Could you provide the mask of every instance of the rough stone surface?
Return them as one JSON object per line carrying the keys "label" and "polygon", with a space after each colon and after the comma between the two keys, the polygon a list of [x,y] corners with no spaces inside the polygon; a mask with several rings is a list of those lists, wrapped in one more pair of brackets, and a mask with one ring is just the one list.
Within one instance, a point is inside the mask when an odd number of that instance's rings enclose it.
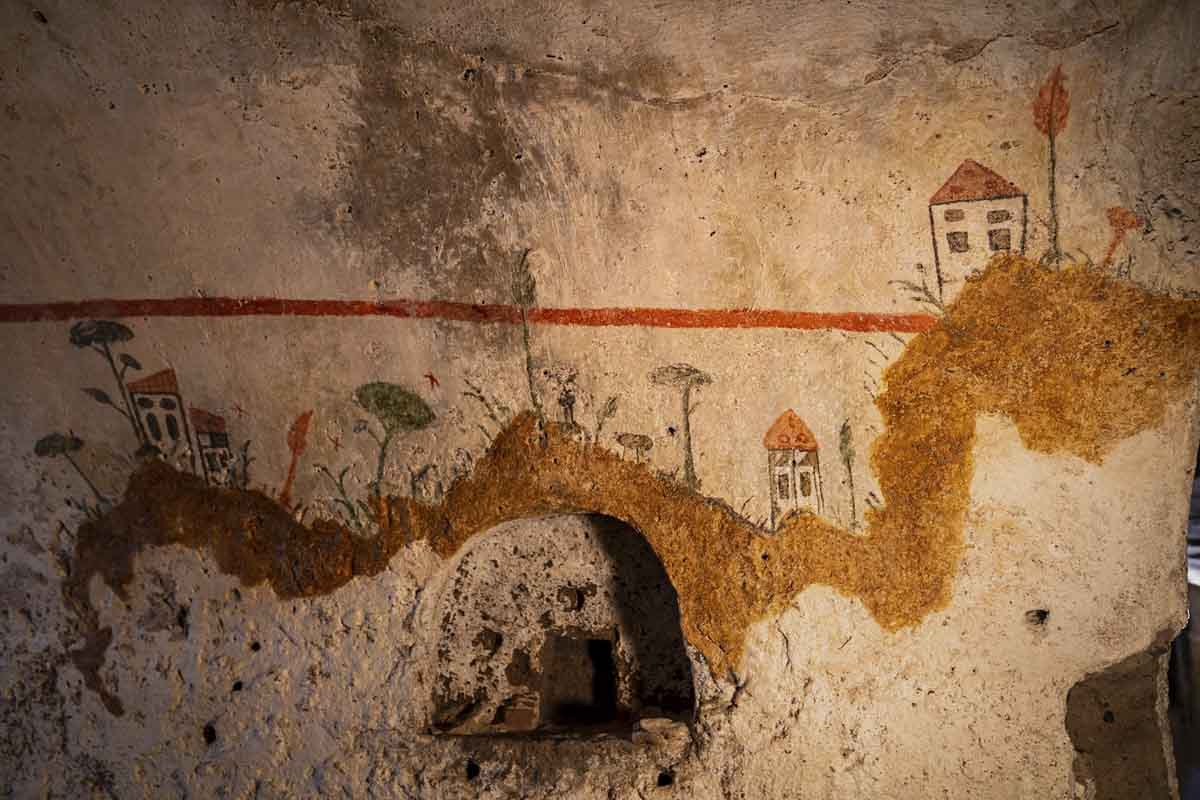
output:
{"label": "rough stone surface", "polygon": [[[0,428],[0,797],[295,797],[1098,798],[1171,796],[1161,651],[1185,619],[1183,531],[1196,448],[1198,146],[1200,5],[1185,3],[778,3],[226,2],[0,3],[0,343],[6,352]],[[540,731],[544,697],[586,697],[589,677],[553,693],[534,689],[549,664],[594,678],[596,661],[570,641],[608,642],[625,677],[658,670],[626,645],[641,624],[690,676],[686,706],[657,709],[618,679],[619,702],[638,707],[618,728]],[[768,458],[763,435],[793,409],[818,447],[821,499],[771,524],[772,501],[795,501],[800,456]],[[969,161],[953,200],[1011,216],[973,219],[965,273],[934,260],[955,221],[929,201]],[[641,537],[607,549],[587,513],[624,521]],[[990,226],[1026,258],[990,259]],[[1019,198],[970,194],[1016,186]]]}

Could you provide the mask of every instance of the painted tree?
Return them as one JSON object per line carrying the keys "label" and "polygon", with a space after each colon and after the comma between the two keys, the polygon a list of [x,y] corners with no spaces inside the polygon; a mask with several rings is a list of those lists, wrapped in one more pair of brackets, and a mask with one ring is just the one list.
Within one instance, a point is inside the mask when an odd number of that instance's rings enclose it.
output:
{"label": "painted tree", "polygon": [[1034,120],[1036,128],[1048,138],[1049,152],[1050,260],[1057,265],[1061,260],[1062,253],[1059,244],[1059,224],[1056,194],[1056,141],[1065,129],[1070,109],[1069,94],[1064,84],[1065,77],[1060,63],[1054,69],[1041,86],[1033,105]]}
{"label": "painted tree", "polygon": [[[127,418],[139,443],[145,444],[146,440],[137,415],[133,408],[132,401],[125,382],[125,375],[128,370],[142,370],[141,364],[132,356],[127,353],[121,353],[114,359],[113,345],[131,340],[134,335],[131,329],[119,323],[106,320],[87,320],[73,324],[69,334],[71,343],[80,348],[89,348],[101,355],[109,366],[121,397],[123,408],[115,403],[106,391],[96,388],[84,388],[84,392],[101,404],[109,406]],[[116,367],[119,359],[121,367]]]}
{"label": "painted tree", "polygon": [[92,492],[101,508],[109,507],[110,501],[100,492],[92,481],[84,472],[72,455],[82,449],[84,442],[73,434],[52,433],[41,438],[35,443],[34,451],[37,456],[44,458],[50,458],[63,457],[70,464]]}
{"label": "painted tree", "polygon": [[841,426],[839,437],[839,452],[847,473],[851,508],[851,530],[857,529],[858,525],[856,505],[856,495],[854,481],[853,467],[855,456],[852,438],[852,432],[848,419]]}
{"label": "painted tree", "polygon": [[616,436],[616,440],[624,450],[633,450],[636,460],[639,464],[653,447],[653,441],[650,437],[643,434],[629,433],[621,433]]}
{"label": "painted tree", "polygon": [[681,412],[682,416],[681,429],[684,454],[684,480],[689,489],[699,490],[699,482],[696,475],[692,448],[690,418],[692,412],[691,397],[693,390],[712,383],[712,377],[689,364],[677,364],[660,366],[650,372],[649,379],[653,384],[679,389],[681,393]]}
{"label": "painted tree", "polygon": [[536,281],[530,269],[529,258],[531,250],[527,248],[522,251],[519,259],[513,270],[511,278],[511,288],[512,300],[519,310],[522,328],[526,378],[531,404],[543,428],[545,423],[544,411],[534,385],[534,368],[531,347],[531,340],[529,322],[529,312],[536,303]]}
{"label": "painted tree", "polygon": [[309,410],[299,415],[294,421],[287,434],[287,444],[291,454],[287,475],[279,496],[279,503],[286,507],[290,506],[292,489],[296,471],[300,457],[307,446],[307,436],[313,411]]}
{"label": "painted tree", "polygon": [[382,382],[373,382],[359,386],[354,395],[356,402],[379,421],[383,431],[382,437],[368,427],[367,430],[379,446],[375,479],[371,485],[372,496],[379,498],[382,494],[383,475],[389,448],[397,434],[424,429],[436,418],[434,413],[422,398],[415,393],[397,384]]}

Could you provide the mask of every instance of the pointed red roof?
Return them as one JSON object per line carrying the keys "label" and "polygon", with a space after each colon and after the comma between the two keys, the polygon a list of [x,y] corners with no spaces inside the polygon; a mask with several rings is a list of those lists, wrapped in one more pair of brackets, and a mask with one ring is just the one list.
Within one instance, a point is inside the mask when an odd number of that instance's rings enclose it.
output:
{"label": "pointed red roof", "polygon": [[816,451],[818,446],[815,436],[804,422],[794,411],[789,409],[782,414],[769,429],[764,438],[764,445],[768,450],[783,449],[798,449],[808,451]]}
{"label": "pointed red roof", "polygon": [[226,422],[225,418],[202,409],[192,407],[190,410],[190,418],[197,433],[222,433],[226,432]]}
{"label": "pointed red roof", "polygon": [[971,200],[997,199],[1020,196],[1025,193],[1014,184],[988,168],[969,158],[963,162],[953,174],[933,196],[930,201],[930,205]]}
{"label": "pointed red roof", "polygon": [[148,394],[180,394],[174,369],[164,369],[145,378],[127,383],[127,388],[132,392]]}

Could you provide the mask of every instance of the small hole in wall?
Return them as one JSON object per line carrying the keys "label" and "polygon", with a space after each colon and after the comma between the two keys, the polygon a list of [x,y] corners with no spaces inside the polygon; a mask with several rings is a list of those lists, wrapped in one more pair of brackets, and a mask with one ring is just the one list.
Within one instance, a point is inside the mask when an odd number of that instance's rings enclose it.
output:
{"label": "small hole in wall", "polygon": [[243,682],[240,680],[233,682],[232,689],[233,692],[239,692],[243,690],[244,686]]}
{"label": "small hole in wall", "polygon": [[253,652],[257,652],[261,650],[261,643],[257,641],[251,642],[250,648]]}
{"label": "small hole in wall", "polygon": [[468,759],[465,768],[465,772],[467,779],[473,781],[480,775],[481,771],[480,765],[472,759]]}
{"label": "small hole in wall", "polygon": [[659,787],[668,787],[674,784],[674,773],[670,770],[663,770],[658,774],[656,785]]}
{"label": "small hole in wall", "polygon": [[1115,714],[1111,710],[1107,709],[1103,712],[1102,717],[1105,723],[1113,723],[1115,720]]}
{"label": "small hole in wall", "polygon": [[585,596],[582,590],[572,587],[563,587],[559,589],[557,596],[560,608],[565,611],[578,611],[583,608],[585,601]]}
{"label": "small hole in wall", "polygon": [[1027,623],[1033,626],[1041,626],[1045,625],[1050,614],[1049,610],[1045,609],[1035,609],[1025,612],[1025,618]]}
{"label": "small hole in wall", "polygon": [[215,726],[211,723],[207,723],[203,729],[203,737],[206,744],[211,746],[216,740],[217,736]]}

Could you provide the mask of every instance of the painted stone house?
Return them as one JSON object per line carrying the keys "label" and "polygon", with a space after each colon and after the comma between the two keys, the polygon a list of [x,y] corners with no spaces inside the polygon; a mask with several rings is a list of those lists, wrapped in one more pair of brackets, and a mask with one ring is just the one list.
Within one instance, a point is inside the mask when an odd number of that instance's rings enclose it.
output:
{"label": "painted stone house", "polygon": [[969,159],[964,161],[930,199],[929,212],[938,287],[943,302],[949,302],[972,272],[983,268],[993,254],[1010,251],[1023,254],[1025,249],[1028,196],[1014,184],[978,162]]}
{"label": "painted stone house", "polygon": [[774,422],[764,437],[764,445],[767,450],[772,530],[793,511],[808,511],[819,515],[823,507],[823,494],[818,453],[818,444],[812,432],[795,411],[788,409]]}

